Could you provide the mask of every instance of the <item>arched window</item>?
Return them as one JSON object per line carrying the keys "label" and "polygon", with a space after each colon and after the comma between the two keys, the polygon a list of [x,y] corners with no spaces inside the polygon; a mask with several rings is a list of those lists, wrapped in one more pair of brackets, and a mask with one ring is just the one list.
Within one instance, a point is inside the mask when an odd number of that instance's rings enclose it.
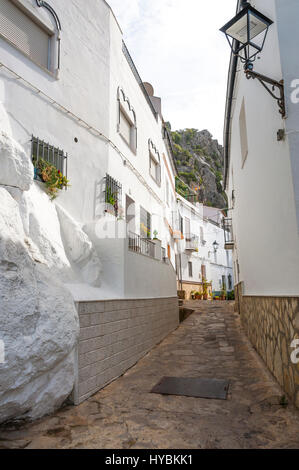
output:
{"label": "arched window", "polygon": [[34,7],[31,4],[25,5],[19,0],[13,2],[10,0],[1,0],[0,5],[0,35],[8,42],[20,51],[38,65],[53,73],[59,68],[60,44],[60,34],[61,26],[58,17],[52,8],[45,2],[36,0],[37,7],[46,7],[51,13],[55,20],[53,26],[39,17]]}
{"label": "arched window", "polygon": [[118,101],[118,122],[117,129],[120,135],[134,153],[136,153],[137,149],[137,129],[136,114],[133,107],[131,105],[129,100],[122,89],[118,87],[118,95],[117,93]]}
{"label": "arched window", "polygon": [[149,172],[151,176],[154,180],[160,187],[161,184],[161,162],[160,155],[157,149],[154,145],[152,141],[149,139]]}

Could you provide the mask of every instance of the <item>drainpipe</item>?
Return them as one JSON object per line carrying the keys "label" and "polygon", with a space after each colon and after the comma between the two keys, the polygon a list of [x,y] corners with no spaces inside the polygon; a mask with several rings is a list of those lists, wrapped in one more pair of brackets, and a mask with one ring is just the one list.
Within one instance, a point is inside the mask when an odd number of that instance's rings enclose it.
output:
{"label": "drainpipe", "polygon": [[[225,117],[224,130],[224,158],[225,164],[224,185],[224,189],[227,189],[228,178],[229,160],[230,139],[231,127],[231,116],[232,112],[233,96],[235,84],[237,67],[238,63],[238,57],[231,54],[230,66],[229,67],[228,80],[227,97]],[[247,6],[249,2],[245,0],[239,0],[237,7],[237,13]],[[236,42],[236,46],[238,47],[240,43]]]}

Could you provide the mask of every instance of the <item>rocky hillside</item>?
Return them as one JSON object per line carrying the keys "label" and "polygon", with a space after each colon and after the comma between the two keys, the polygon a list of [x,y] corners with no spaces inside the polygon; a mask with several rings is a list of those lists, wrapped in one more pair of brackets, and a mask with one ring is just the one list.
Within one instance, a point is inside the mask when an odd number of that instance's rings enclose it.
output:
{"label": "rocky hillside", "polygon": [[177,180],[177,191],[185,197],[191,192],[184,184],[185,182],[197,195],[198,201],[210,206],[221,208],[226,207],[227,203],[226,195],[223,190],[223,174],[224,166],[223,147],[219,144],[217,140],[213,139],[211,133],[207,130],[198,131],[197,129],[185,129],[171,132],[173,143],[173,148],[180,179]]}

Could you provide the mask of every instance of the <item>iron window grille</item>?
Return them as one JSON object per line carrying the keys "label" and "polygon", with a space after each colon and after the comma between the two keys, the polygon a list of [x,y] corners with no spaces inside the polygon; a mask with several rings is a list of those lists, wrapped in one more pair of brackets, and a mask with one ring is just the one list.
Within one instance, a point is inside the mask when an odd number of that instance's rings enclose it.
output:
{"label": "iron window grille", "polygon": [[122,196],[122,185],[117,181],[110,176],[111,175],[106,174],[105,181],[105,212],[117,216],[119,215],[120,211]]}
{"label": "iron window grille", "polygon": [[61,174],[67,178],[67,170],[68,154],[61,149],[43,141],[36,137],[32,136],[31,158],[34,166],[34,179],[42,181],[39,175],[38,166],[39,161],[42,160],[54,166]]}

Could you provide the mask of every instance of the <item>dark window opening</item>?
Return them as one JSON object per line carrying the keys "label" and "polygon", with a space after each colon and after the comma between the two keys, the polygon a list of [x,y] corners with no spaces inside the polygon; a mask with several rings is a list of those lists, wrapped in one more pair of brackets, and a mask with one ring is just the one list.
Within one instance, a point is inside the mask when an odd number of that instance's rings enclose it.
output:
{"label": "dark window opening", "polygon": [[141,237],[146,238],[151,238],[151,214],[141,207],[140,208],[140,233]]}
{"label": "dark window opening", "polygon": [[117,217],[119,214],[121,204],[122,192],[122,185],[117,181],[107,174],[106,173],[105,184],[105,201],[106,207],[105,211]]}

